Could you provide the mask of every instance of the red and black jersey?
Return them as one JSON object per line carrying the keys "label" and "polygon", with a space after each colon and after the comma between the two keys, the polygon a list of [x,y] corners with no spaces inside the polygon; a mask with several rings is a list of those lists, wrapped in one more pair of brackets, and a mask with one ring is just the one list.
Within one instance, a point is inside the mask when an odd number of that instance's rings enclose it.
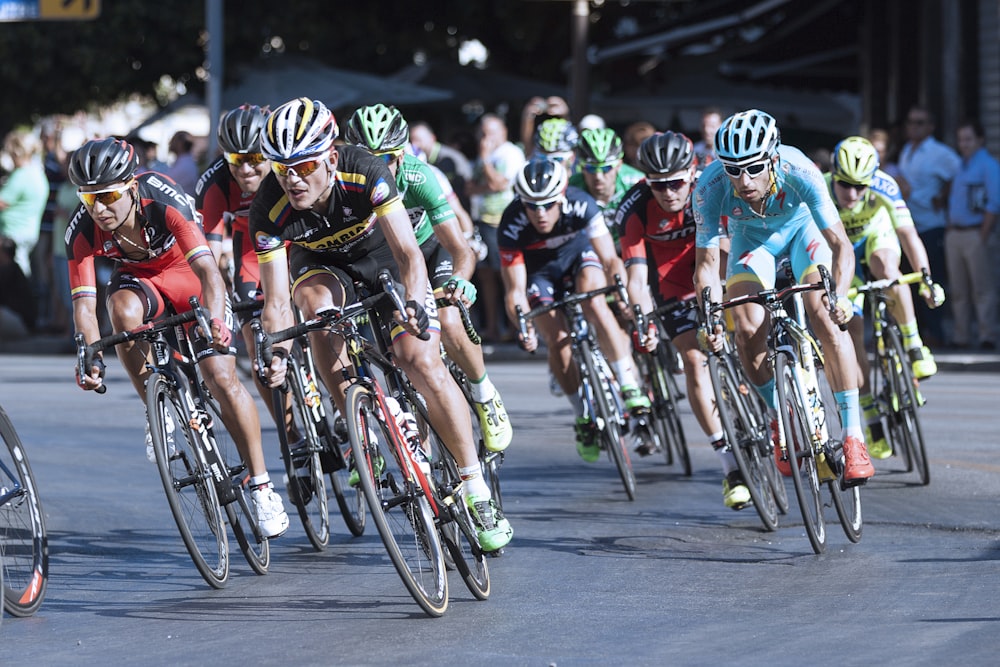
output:
{"label": "red and black jersey", "polygon": [[101,256],[129,265],[131,271],[139,276],[160,273],[177,264],[187,265],[198,257],[211,253],[190,199],[170,178],[156,172],[148,172],[136,177],[138,184],[138,208],[136,222],[142,227],[149,250],[149,257],[135,259],[135,250],[121,246],[113,233],[101,230],[81,203],[74,212],[68,225],[65,237],[72,295],[74,299],[86,296],[97,297],[94,257]]}
{"label": "red and black jersey", "polygon": [[249,234],[249,210],[256,193],[244,193],[230,171],[225,160],[221,157],[203,173],[196,186],[195,193],[195,205],[202,218],[202,222],[206,238],[213,241],[222,240],[225,235],[226,214],[232,214],[233,229]]}
{"label": "red and black jersey", "polygon": [[656,272],[650,271],[651,285],[654,274],[660,295],[664,299],[675,297],[681,299],[687,298],[694,295],[693,278],[695,263],[695,237],[696,229],[690,199],[683,210],[675,214],[668,213],[659,206],[647,183],[643,181],[635,185],[626,193],[618,207],[615,221],[619,228],[622,258],[626,267],[639,263],[647,264],[651,257]]}

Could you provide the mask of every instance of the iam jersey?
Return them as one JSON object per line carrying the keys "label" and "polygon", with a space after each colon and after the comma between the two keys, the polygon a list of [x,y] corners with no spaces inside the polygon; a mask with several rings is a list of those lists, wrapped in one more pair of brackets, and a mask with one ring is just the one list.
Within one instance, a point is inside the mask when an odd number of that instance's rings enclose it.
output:
{"label": "iam jersey", "polygon": [[68,225],[65,237],[72,299],[97,296],[94,256],[103,256],[128,266],[130,272],[138,276],[157,275],[177,266],[186,266],[200,256],[211,254],[194,209],[188,196],[169,178],[153,171],[137,176],[139,205],[136,224],[141,224],[149,247],[148,256],[138,258],[136,249],[122,246],[112,232],[106,232],[100,229],[82,204],[76,208]]}
{"label": "iam jersey", "polygon": [[204,231],[207,239],[211,241],[222,241],[224,236],[227,214],[233,215],[232,223],[234,231],[249,232],[249,210],[255,193],[244,193],[231,173],[224,159],[220,158],[203,173],[197,184],[195,191],[196,208],[202,214]]}
{"label": "iam jersey", "polygon": [[779,160],[774,171],[775,179],[763,215],[756,214],[737,194],[724,170],[722,163],[717,160],[706,166],[698,182],[693,198],[693,208],[697,229],[696,239],[697,247],[708,248],[717,247],[723,232],[723,218],[727,219],[729,236],[756,239],[762,243],[766,240],[777,247],[784,247],[797,231],[814,220],[820,230],[836,226],[839,222],[839,215],[829,194],[822,174],[812,161],[796,148],[783,145],[778,147]]}
{"label": "iam jersey", "polygon": [[520,199],[515,199],[504,211],[498,230],[498,244],[502,266],[524,264],[529,275],[548,263],[559,258],[560,249],[569,244],[583,240],[587,247],[592,239],[609,233],[601,208],[593,197],[578,188],[568,186],[560,218],[551,231],[545,234],[539,233],[530,222]]}
{"label": "iam jersey", "polygon": [[350,264],[386,244],[383,232],[376,224],[377,218],[397,208],[403,211],[403,205],[391,173],[383,160],[358,147],[341,145],[327,210],[322,213],[311,210],[293,210],[275,176],[271,173],[264,179],[250,209],[250,228],[259,262],[272,261],[283,255],[285,241],[328,256],[333,264]]}
{"label": "iam jersey", "polygon": [[619,230],[622,257],[626,268],[638,264],[648,264],[651,259],[655,267],[649,273],[651,286],[654,280],[664,301],[671,298],[686,299],[694,294],[693,279],[695,260],[695,237],[696,229],[690,199],[684,209],[677,213],[668,213],[659,206],[647,183],[641,182],[630,189],[623,198],[616,213],[615,224]]}

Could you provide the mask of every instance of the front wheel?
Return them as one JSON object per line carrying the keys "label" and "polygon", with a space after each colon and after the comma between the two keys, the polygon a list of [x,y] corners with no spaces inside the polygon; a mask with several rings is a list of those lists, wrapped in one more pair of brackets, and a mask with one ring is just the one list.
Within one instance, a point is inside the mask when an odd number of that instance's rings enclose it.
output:
{"label": "front wheel", "polygon": [[649,381],[653,391],[652,406],[654,424],[663,445],[667,465],[672,465],[676,459],[679,464],[683,475],[689,477],[693,474],[689,450],[680,417],[678,401],[679,391],[669,368],[671,355],[669,346],[660,345],[649,358]]}
{"label": "front wheel", "polygon": [[592,347],[585,359],[588,380],[592,389],[595,411],[595,421],[599,422],[602,444],[617,469],[627,496],[630,501],[635,501],[636,483],[634,472],[625,439],[622,432],[622,412],[619,406],[619,392],[617,383],[613,382],[611,372],[602,354]]}
{"label": "front wheel", "polygon": [[927,486],[930,482],[930,472],[924,439],[918,413],[920,402],[918,398],[917,385],[908,356],[905,351],[900,334],[895,327],[890,327],[885,331],[886,349],[889,358],[895,362],[890,367],[896,368],[891,385],[895,399],[892,406],[893,413],[890,417],[890,427],[894,434],[894,440],[903,442],[910,465],[908,469],[916,469],[920,485]]}

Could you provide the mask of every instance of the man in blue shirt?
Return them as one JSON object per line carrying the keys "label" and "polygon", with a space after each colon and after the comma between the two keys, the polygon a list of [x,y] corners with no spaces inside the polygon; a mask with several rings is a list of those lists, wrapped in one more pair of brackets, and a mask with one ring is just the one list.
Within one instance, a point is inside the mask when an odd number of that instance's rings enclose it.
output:
{"label": "man in blue shirt", "polygon": [[945,247],[954,325],[951,342],[956,348],[970,345],[970,326],[973,308],[979,331],[979,346],[990,351],[996,347],[997,291],[988,257],[987,245],[1000,208],[1000,163],[992,157],[984,146],[985,138],[982,125],[977,121],[967,121],[957,128],[957,144],[961,158],[961,165],[953,181],[948,202],[948,223],[945,238]]}

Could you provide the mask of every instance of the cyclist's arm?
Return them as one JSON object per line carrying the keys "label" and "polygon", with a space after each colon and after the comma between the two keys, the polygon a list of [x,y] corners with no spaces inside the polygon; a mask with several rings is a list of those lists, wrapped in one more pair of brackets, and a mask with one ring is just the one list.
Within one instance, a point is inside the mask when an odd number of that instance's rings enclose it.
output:
{"label": "cyclist's arm", "polygon": [[832,272],[837,294],[843,296],[848,293],[854,273],[854,254],[853,247],[848,238],[842,223],[837,223],[826,228],[820,230],[824,238],[830,246],[833,258]]}
{"label": "cyclist's arm", "polygon": [[903,251],[912,268],[916,271],[926,271],[930,273],[929,261],[927,255],[925,247],[914,226],[910,225],[896,229],[896,233]]}
{"label": "cyclist's arm", "polygon": [[643,223],[640,217],[636,215],[629,215],[621,226],[620,241],[623,259],[627,274],[627,290],[630,303],[641,305],[642,313],[650,313],[652,309],[652,303],[649,295],[648,282],[649,270],[647,260],[646,245],[642,227]]}
{"label": "cyclist's arm", "polygon": [[[401,201],[398,199],[377,208],[376,212],[379,217],[378,223],[383,232],[388,245],[399,268],[401,280],[406,290],[405,301],[414,301],[420,305],[424,302],[428,281],[425,261],[416,240],[410,219]],[[412,334],[418,333],[415,316],[410,316],[406,321],[408,331]]]}
{"label": "cyclist's arm", "polygon": [[226,287],[214,256],[209,253],[195,258],[190,261],[190,266],[199,279],[202,289],[202,305],[208,309],[212,317],[224,321],[226,310]]}
{"label": "cyclist's arm", "polygon": [[708,286],[711,290],[711,302],[720,302],[722,298],[722,288],[720,274],[720,253],[718,245],[713,247],[697,247],[694,274],[694,280],[697,298],[700,302],[703,289]]}
{"label": "cyclist's arm", "polygon": [[461,229],[455,217],[433,226],[434,233],[440,243],[451,256],[453,265],[453,274],[458,275],[469,281],[474,273],[476,262],[476,257],[472,250]]}

